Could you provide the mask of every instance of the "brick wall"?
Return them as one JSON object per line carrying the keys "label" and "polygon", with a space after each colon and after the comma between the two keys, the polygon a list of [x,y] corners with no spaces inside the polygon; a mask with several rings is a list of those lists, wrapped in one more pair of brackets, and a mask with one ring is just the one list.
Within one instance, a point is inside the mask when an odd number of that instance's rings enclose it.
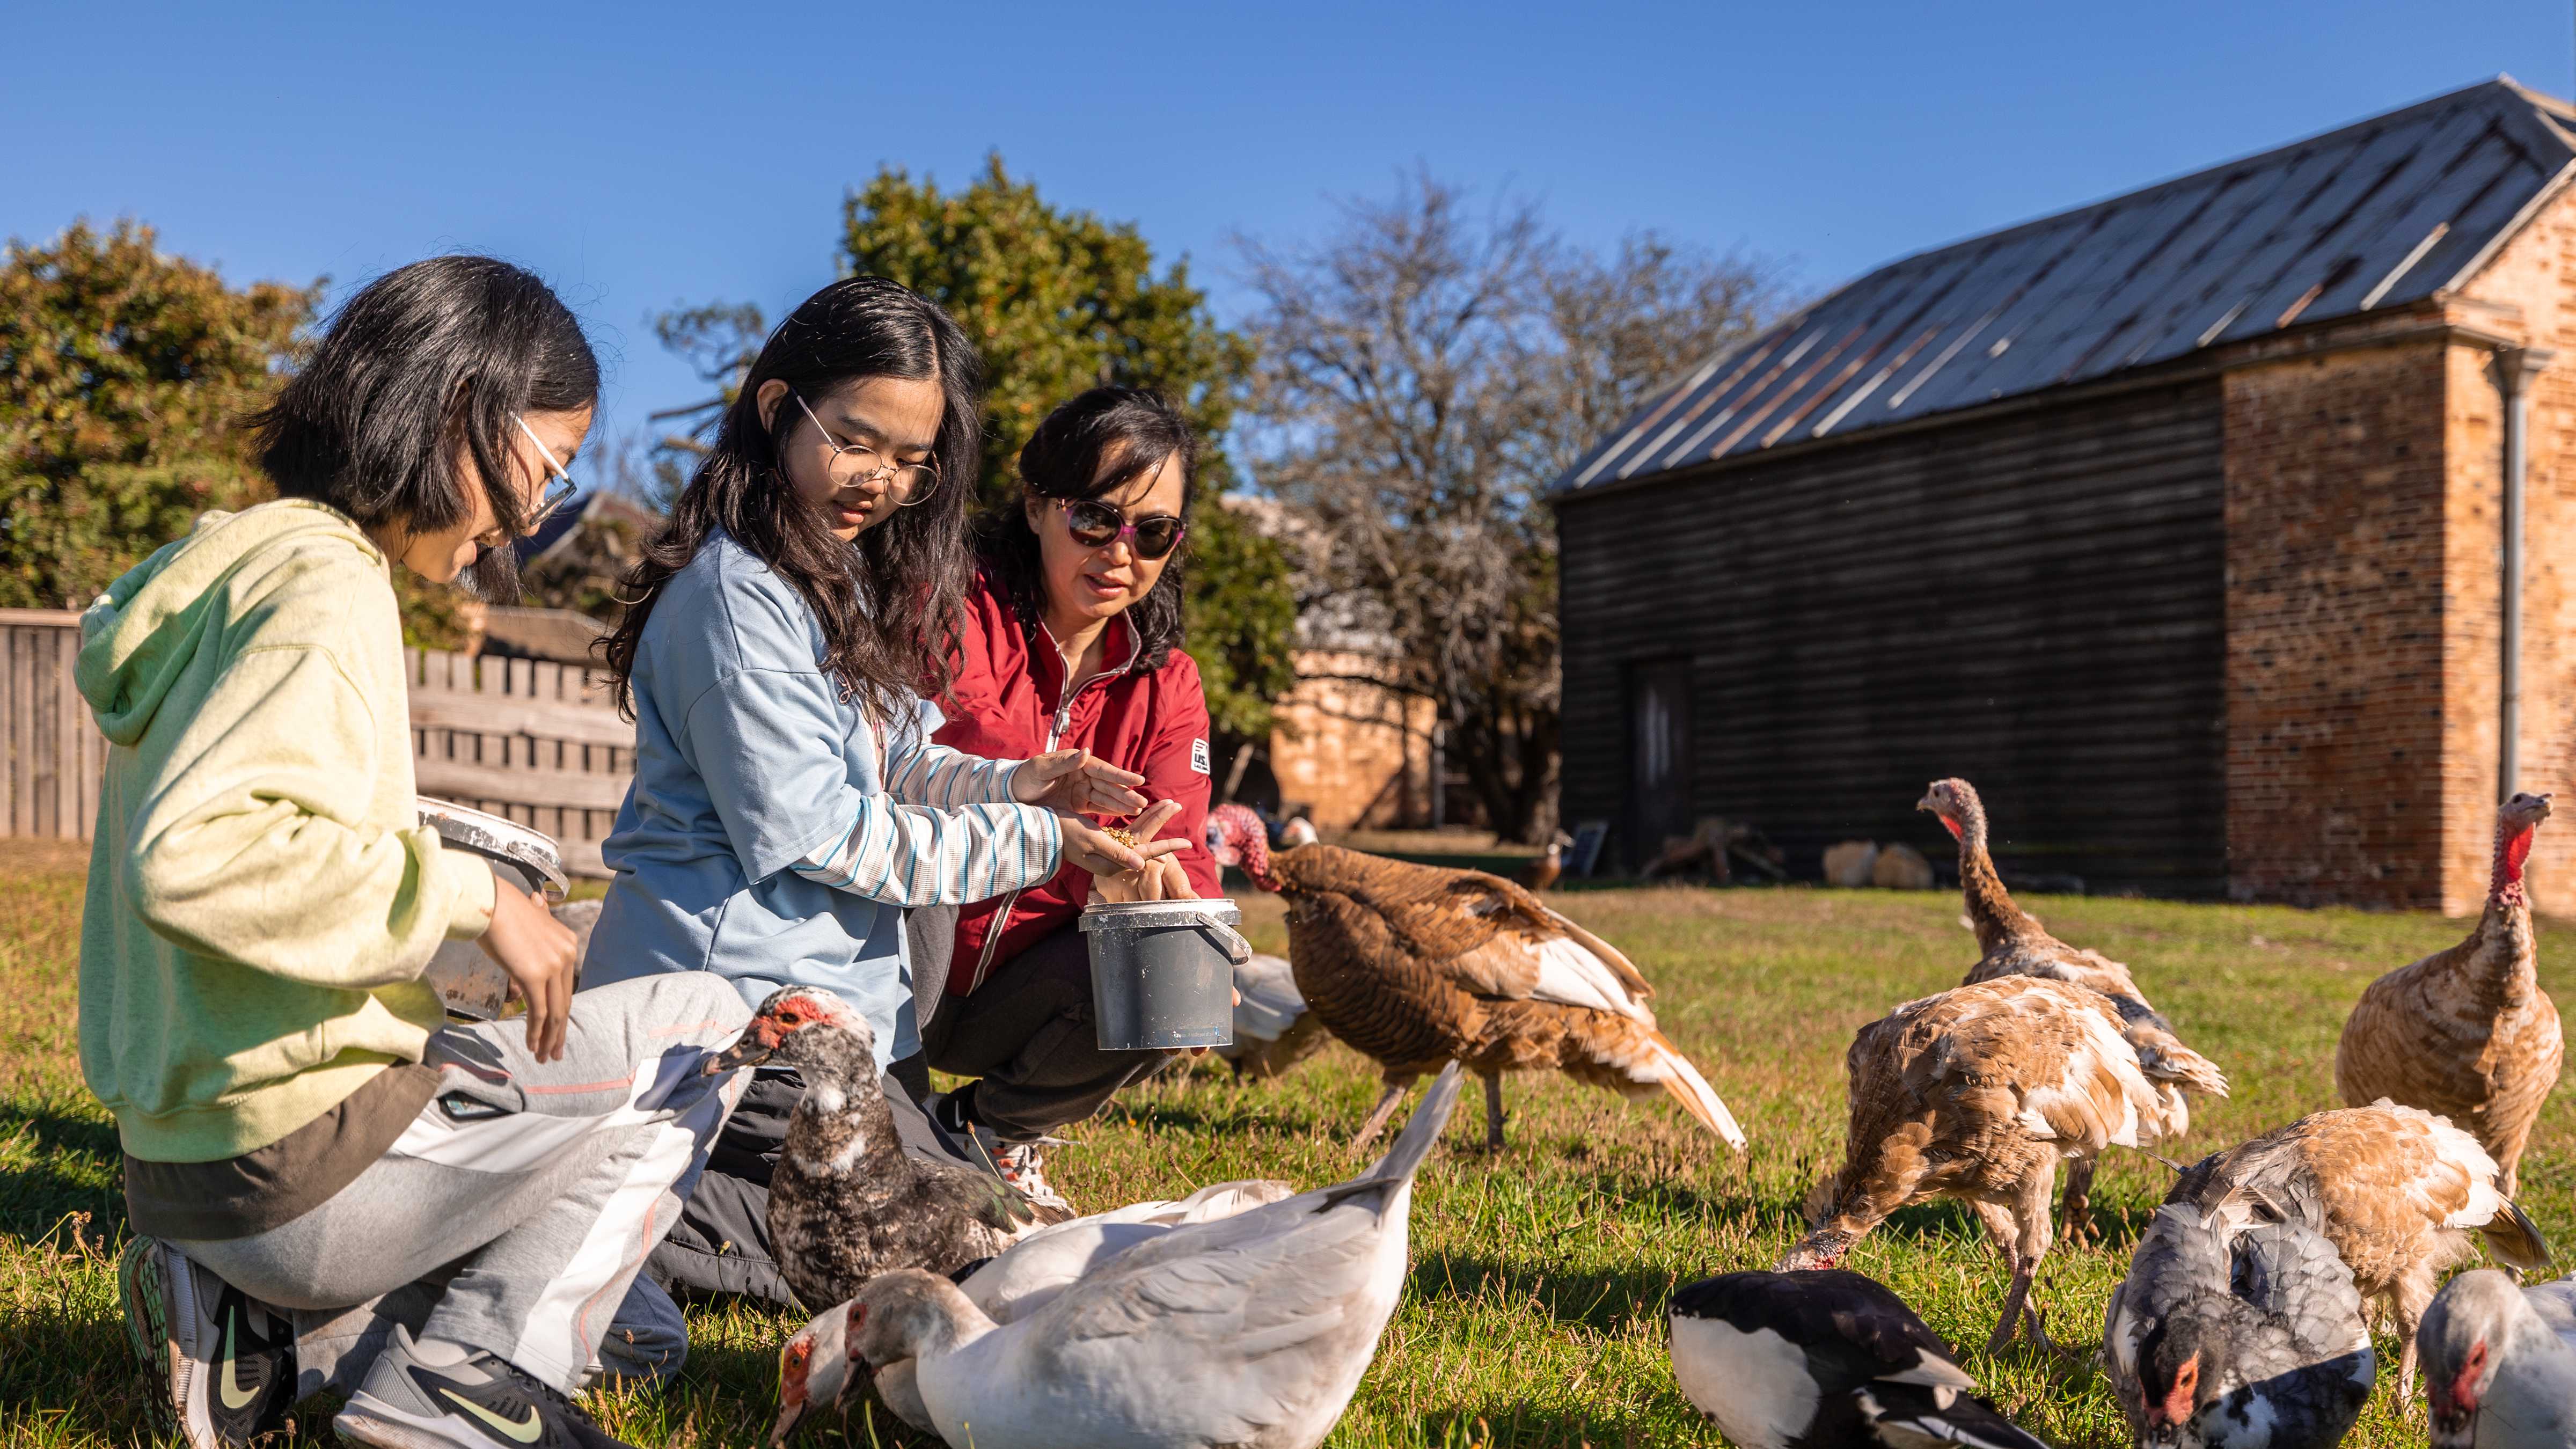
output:
{"label": "brick wall", "polygon": [[1268,755],[1285,806],[1306,808],[1317,825],[1330,828],[1413,825],[1428,822],[1432,704],[1365,682],[1386,667],[1383,660],[1358,652],[1302,651],[1295,660],[1299,683],[1278,710],[1285,727],[1273,736]]}
{"label": "brick wall", "polygon": [[[2553,201],[2462,290],[2461,306],[2481,308],[2480,326],[2558,353],[2532,387],[2527,474],[2519,789],[2558,792],[2560,808],[2576,811],[2576,571],[2576,471],[2559,466],[2576,446],[2576,197]],[[2500,667],[2497,646],[2502,412],[2483,351],[2454,361],[2449,415],[2455,523],[2453,606],[2461,617],[2462,684],[2478,680],[2486,717],[2464,707],[2457,722],[2462,752],[2476,751],[2480,772],[2457,791],[2456,828],[2444,850],[2472,908],[2485,890],[2492,840],[2495,681]],[[2539,832],[2530,869],[2534,900],[2543,910],[2576,908],[2576,813]]]}
{"label": "brick wall", "polygon": [[2231,892],[2242,899],[2456,907],[2440,847],[2445,801],[2445,401],[2452,371],[2447,344],[2428,341],[2242,367],[2225,376],[2227,805]]}

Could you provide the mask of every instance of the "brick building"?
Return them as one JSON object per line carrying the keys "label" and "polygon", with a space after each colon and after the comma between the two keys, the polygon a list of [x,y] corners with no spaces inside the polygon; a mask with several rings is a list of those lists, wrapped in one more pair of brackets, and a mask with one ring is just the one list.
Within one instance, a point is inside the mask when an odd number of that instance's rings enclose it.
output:
{"label": "brick building", "polygon": [[[1911,807],[1927,778],[1962,773],[1986,790],[2006,868],[2078,873],[2096,889],[2471,910],[2484,893],[2498,785],[2564,790],[2576,762],[2576,467],[2559,467],[2576,436],[2576,110],[2501,78],[2134,193],[1901,260],[1859,279],[1683,379],[1600,444],[1556,485],[1563,560],[1566,819],[1607,818],[1628,858],[1702,814],[1757,822],[1798,857],[1844,837],[1940,841]],[[2541,832],[2533,880],[2545,906],[2576,843],[2571,829]],[[2507,500],[2520,493],[2520,548],[2508,547]]]}
{"label": "brick building", "polygon": [[[1365,605],[1351,599],[1326,597],[1314,601],[1300,613],[1292,667],[1298,681],[1276,710],[1279,725],[1231,780],[1233,798],[1288,815],[1304,815],[1323,828],[1423,826],[1437,818],[1432,799],[1436,710],[1431,701],[1396,686],[1403,669],[1392,639],[1365,619]],[[1296,587],[1301,597],[1318,593],[1311,576],[1321,572],[1325,542],[1273,498],[1229,493],[1220,503],[1247,518],[1255,528],[1286,546],[1301,575]]]}

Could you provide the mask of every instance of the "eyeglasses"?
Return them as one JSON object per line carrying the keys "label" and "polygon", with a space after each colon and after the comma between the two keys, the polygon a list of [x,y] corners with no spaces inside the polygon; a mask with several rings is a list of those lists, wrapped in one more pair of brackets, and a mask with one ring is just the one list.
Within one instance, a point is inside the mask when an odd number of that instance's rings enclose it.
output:
{"label": "eyeglasses", "polygon": [[567,471],[525,421],[522,415],[514,420],[535,446],[550,471],[550,476],[541,497],[522,522],[522,532],[532,532],[573,496],[577,489]]}
{"label": "eyeglasses", "polygon": [[1068,531],[1076,543],[1088,548],[1105,548],[1124,538],[1139,558],[1150,561],[1165,558],[1180,544],[1186,530],[1182,519],[1172,515],[1155,515],[1131,521],[1118,507],[1098,500],[1054,499],[1054,504],[1065,512]]}
{"label": "eyeglasses", "polygon": [[834,455],[826,470],[833,487],[846,488],[881,478],[887,479],[890,493],[899,507],[913,506],[927,500],[936,490],[940,474],[929,464],[895,464],[864,444],[844,444],[835,438],[799,395],[796,400]]}

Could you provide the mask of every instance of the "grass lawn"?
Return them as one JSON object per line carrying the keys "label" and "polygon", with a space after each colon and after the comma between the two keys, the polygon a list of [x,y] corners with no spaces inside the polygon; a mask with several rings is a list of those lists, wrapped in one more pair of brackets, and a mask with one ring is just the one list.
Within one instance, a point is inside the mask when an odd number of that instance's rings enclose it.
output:
{"label": "grass lawn", "polygon": [[[1666,1104],[1637,1107],[1552,1077],[1512,1081],[1512,1147],[1498,1162],[1465,1151],[1482,1129],[1472,1090],[1415,1196],[1412,1284],[1333,1445],[1656,1446],[1717,1443],[1676,1391],[1665,1354],[1664,1303],[1673,1286],[1710,1273],[1770,1264],[1794,1234],[1804,1189],[1839,1158],[1843,1133],[1842,1055],[1853,1030],[1900,1001],[1954,985],[1975,954],[1953,895],[1668,889],[1583,892],[1563,899],[1567,911],[1630,953],[1658,986],[1665,1029],[1699,1061],[1753,1138],[1740,1160]],[[124,1236],[112,1128],[81,1086],[74,1057],[75,938],[86,851],[0,842],[0,1438],[43,1445],[146,1442],[115,1305],[110,1264]],[[2374,975],[2459,938],[2466,925],[2429,917],[2083,899],[2027,901],[2060,934],[2128,962],[2188,1040],[2228,1070],[2237,1096],[2201,1114],[2185,1159],[2331,1104],[2331,1052],[2348,1004]],[[1347,1177],[1353,1164],[1341,1145],[1375,1094],[1375,1075],[1338,1047],[1281,1082],[1237,1089],[1214,1067],[1131,1094],[1057,1152],[1049,1171],[1078,1203],[1103,1207],[1235,1177],[1281,1177],[1307,1187]],[[2159,1165],[2115,1151],[2096,1195],[2108,1245],[2052,1252],[2034,1294],[2059,1342],[2087,1357],[2050,1361],[2023,1349],[1963,1358],[2003,1409],[2054,1443],[2103,1446],[2127,1442],[2119,1416],[2090,1361],[2107,1297],[2167,1176]],[[735,1308],[697,1315],[693,1360],[675,1385],[591,1398],[606,1427],[639,1444],[755,1445],[773,1415],[774,1349],[791,1324],[784,1316]],[[1887,1281],[1954,1343],[1982,1344],[2007,1276],[1965,1212],[1941,1204],[1904,1211],[1857,1248],[1850,1265]],[[2576,1245],[2576,1108],[2566,1094],[2552,1100],[2524,1165],[2524,1204],[2560,1246]],[[2381,1389],[2350,1444],[2422,1443],[2422,1409],[2393,1402],[2394,1366],[2383,1366]],[[2543,926],[2544,982],[2571,1007],[2565,928]],[[1285,949],[1276,901],[1248,901],[1249,932],[1263,949]],[[880,1412],[846,1425],[853,1442],[913,1443]],[[326,1437],[321,1414],[306,1415],[306,1436]]]}

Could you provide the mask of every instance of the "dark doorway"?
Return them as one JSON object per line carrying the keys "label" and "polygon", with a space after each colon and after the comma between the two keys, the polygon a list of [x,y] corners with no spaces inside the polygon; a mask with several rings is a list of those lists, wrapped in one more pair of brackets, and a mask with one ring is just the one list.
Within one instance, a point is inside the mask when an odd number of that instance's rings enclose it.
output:
{"label": "dark doorway", "polygon": [[1625,856],[1632,870],[1655,859],[1667,837],[1687,835],[1692,827],[1690,692],[1691,668],[1689,660],[1673,659],[1638,663],[1629,668],[1628,697],[1630,763]]}

